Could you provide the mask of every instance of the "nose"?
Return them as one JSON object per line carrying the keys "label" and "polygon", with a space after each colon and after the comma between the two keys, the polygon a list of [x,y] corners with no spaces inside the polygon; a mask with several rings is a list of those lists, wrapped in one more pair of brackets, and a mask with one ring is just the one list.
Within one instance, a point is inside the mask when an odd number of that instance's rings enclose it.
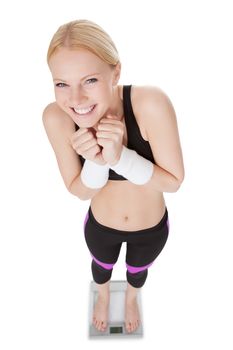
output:
{"label": "nose", "polygon": [[87,101],[88,97],[85,94],[82,89],[82,87],[76,87],[71,89],[69,99],[70,106],[75,107],[79,107],[77,106],[82,105]]}

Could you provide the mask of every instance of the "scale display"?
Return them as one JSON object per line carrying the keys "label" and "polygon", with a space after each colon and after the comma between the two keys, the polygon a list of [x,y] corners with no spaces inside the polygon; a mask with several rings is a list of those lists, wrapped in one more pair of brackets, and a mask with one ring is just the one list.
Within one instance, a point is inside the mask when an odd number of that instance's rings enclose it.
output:
{"label": "scale display", "polygon": [[114,327],[110,326],[110,334],[116,334],[123,333],[123,327]]}

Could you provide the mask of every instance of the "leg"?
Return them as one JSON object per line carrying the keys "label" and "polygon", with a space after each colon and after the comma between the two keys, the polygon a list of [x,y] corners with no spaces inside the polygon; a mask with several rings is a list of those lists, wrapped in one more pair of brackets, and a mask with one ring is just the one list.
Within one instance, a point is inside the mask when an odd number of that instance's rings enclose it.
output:
{"label": "leg", "polygon": [[127,276],[128,286],[126,295],[125,312],[125,318],[126,328],[128,332],[132,332],[139,326],[140,318],[137,302],[137,292],[144,284],[147,278],[149,268],[162,250],[167,240],[169,228],[167,210],[160,222],[152,228],[134,232],[128,237],[127,246],[126,264],[127,268]]}
{"label": "leg", "polygon": [[118,258],[121,246],[121,242],[116,235],[112,235],[108,228],[98,223],[91,212],[91,208],[89,208],[88,216],[85,221],[85,225],[84,229],[86,242],[93,258],[91,266],[93,278],[97,286],[98,292],[98,298],[94,308],[93,321],[94,326],[100,331],[105,331],[107,326],[109,302],[109,283],[114,265]]}
{"label": "leg", "polygon": [[134,288],[133,286],[128,283],[127,288],[125,300],[125,326],[128,333],[135,331],[138,327],[140,323],[140,315],[138,306],[137,299],[138,288]]}
{"label": "leg", "polygon": [[106,269],[101,266],[93,259],[92,262],[92,270],[93,278],[96,283],[98,291],[98,298],[96,303],[95,306],[93,314],[93,323],[96,328],[100,331],[105,331],[107,326],[109,303],[110,296],[109,295],[109,284],[112,272],[112,268],[110,269]]}
{"label": "leg", "polygon": [[[145,270],[135,273],[130,273],[128,269],[127,272],[127,282],[128,280],[125,302],[125,323],[126,329],[129,333],[135,331],[138,327],[140,323],[140,317],[138,305],[137,300],[137,295],[139,288],[141,288],[145,282],[147,277],[148,271],[146,268]],[[129,265],[128,268],[129,270]]]}

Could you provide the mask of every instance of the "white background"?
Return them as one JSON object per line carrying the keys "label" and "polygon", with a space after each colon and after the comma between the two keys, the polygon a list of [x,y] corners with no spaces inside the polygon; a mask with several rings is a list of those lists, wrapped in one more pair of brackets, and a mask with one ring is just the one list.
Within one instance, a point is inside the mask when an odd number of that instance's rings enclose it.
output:
{"label": "white background", "polygon": [[[0,8],[1,57],[0,73],[1,105],[0,154],[1,167],[0,196],[1,204],[0,241],[0,350],[16,349],[51,350],[86,348],[104,349],[133,346],[135,350],[143,348],[162,350],[233,349],[233,342],[231,334],[233,309],[232,266],[232,196],[232,120],[233,115],[232,96],[233,69],[232,36],[233,31],[231,1],[134,1],[70,1],[9,1]],[[123,68],[120,84],[155,85],[163,89],[170,98],[176,111],[185,165],[186,177],[178,193],[164,193],[169,213],[171,227],[169,240],[164,251],[150,270],[147,282],[142,291],[145,337],[140,340],[89,340],[87,335],[88,299],[89,284],[91,280],[90,256],[83,238],[83,221],[90,201],[82,201],[68,193],[61,178],[52,149],[44,131],[41,117],[44,107],[54,99],[52,80],[46,62],[46,54],[51,37],[60,25],[69,21],[84,18],[93,20],[103,27],[112,37],[119,50]],[[113,274],[113,279],[125,279],[124,248]]]}

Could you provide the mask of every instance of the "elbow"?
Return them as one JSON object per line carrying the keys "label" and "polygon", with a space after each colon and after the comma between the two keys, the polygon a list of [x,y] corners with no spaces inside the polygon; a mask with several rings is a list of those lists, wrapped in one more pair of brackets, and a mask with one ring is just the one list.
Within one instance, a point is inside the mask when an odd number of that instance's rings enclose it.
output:
{"label": "elbow", "polygon": [[76,186],[73,186],[74,181],[73,180],[71,184],[66,186],[67,189],[69,193],[73,195],[83,201],[88,200],[86,199],[89,199],[84,196],[84,192],[82,191],[76,190],[78,189],[74,187]]}
{"label": "elbow", "polygon": [[81,185],[80,187],[79,174],[70,182],[72,183],[66,184],[66,187],[70,194],[71,194],[83,201],[90,199],[88,198],[87,197],[85,191],[84,192]]}
{"label": "elbow", "polygon": [[184,180],[184,175],[182,178],[176,179],[176,181],[174,187],[174,192],[177,192],[181,186],[181,184],[182,184]]}
{"label": "elbow", "polygon": [[81,195],[74,192],[70,190],[69,189],[69,193],[73,195],[79,199],[83,201],[85,201],[89,199],[82,196]]}
{"label": "elbow", "polygon": [[101,189],[91,189],[85,186],[79,181],[79,183],[73,181],[70,185],[71,186],[67,186],[68,191],[73,195],[77,197],[81,200],[84,201],[91,200],[96,194]]}
{"label": "elbow", "polygon": [[91,199],[87,196],[84,195],[86,194],[82,191],[78,191],[78,192],[73,189],[72,186],[67,186],[67,191],[68,189],[69,193],[73,195],[79,199],[83,201],[85,201]]}

